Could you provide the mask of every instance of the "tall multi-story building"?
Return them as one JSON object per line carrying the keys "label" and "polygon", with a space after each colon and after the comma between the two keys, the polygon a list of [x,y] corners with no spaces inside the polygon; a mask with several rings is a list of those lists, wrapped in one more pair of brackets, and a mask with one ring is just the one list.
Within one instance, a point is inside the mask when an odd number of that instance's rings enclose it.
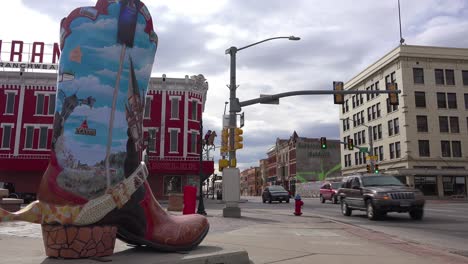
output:
{"label": "tall multi-story building", "polygon": [[[34,58],[39,57],[38,53],[30,54],[26,52],[20,54],[18,50],[31,50],[31,48],[18,49],[18,45],[31,45],[33,52],[41,43],[28,44],[17,40],[15,45],[11,44],[11,62],[1,61],[0,83],[0,183],[5,183],[17,193],[35,193],[49,161],[56,100],[62,100],[72,108],[80,104],[93,105],[91,98],[66,97],[59,95],[56,99],[57,66],[56,61],[58,57],[57,44],[53,45],[54,57],[49,63],[43,63],[41,56],[40,63],[35,63]],[[139,117],[136,113],[140,112],[144,102],[143,131],[136,127],[131,127],[131,135],[138,139],[143,132],[143,142],[135,142],[135,144],[146,144],[147,164],[150,174],[147,179],[157,198],[164,199],[172,192],[182,192],[183,185],[197,185],[200,177],[200,132],[202,115],[207,96],[208,84],[202,75],[182,78],[167,78],[164,74],[162,78],[151,78],[146,97],[133,87],[129,87],[126,116],[130,124]],[[202,164],[201,172],[205,178],[214,172],[214,160],[205,160]],[[59,115],[65,118],[70,114],[63,110]],[[79,128],[88,129],[86,119]],[[57,76],[61,79],[68,76]],[[136,80],[130,84],[136,85]]]}
{"label": "tall multi-story building", "polygon": [[[396,83],[402,92],[399,96],[399,105],[395,106],[389,104],[388,95],[384,94],[362,95],[346,95],[340,114],[340,136],[346,142],[351,138],[356,146],[372,148],[380,172],[392,173],[409,185],[420,189],[428,196],[467,196],[468,169],[468,90],[468,49],[437,47],[401,45],[387,54],[345,83],[345,90],[379,90],[386,89],[386,83]],[[369,163],[366,159],[368,155],[356,148],[349,150],[343,145],[341,161],[343,175],[366,171]]]}

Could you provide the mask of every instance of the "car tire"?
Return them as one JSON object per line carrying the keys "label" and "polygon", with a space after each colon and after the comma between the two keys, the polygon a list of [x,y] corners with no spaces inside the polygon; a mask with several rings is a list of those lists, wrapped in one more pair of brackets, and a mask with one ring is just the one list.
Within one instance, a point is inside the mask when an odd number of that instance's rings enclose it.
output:
{"label": "car tire", "polygon": [[352,212],[352,211],[348,206],[344,198],[343,200],[342,198],[341,203],[341,211],[343,215],[347,216],[351,216]]}
{"label": "car tire", "polygon": [[337,196],[334,195],[332,198],[333,203],[336,204],[338,203],[338,199]]}
{"label": "car tire", "polygon": [[279,203],[282,203],[282,200],[279,200]]}
{"label": "car tire", "polygon": [[320,201],[321,203],[325,203],[325,200],[323,196],[321,194],[320,197]]}
{"label": "car tire", "polygon": [[272,198],[270,197],[268,201],[271,205],[272,202]]}
{"label": "car tire", "polygon": [[266,200],[264,199],[262,199],[263,203],[266,203]]}
{"label": "car tire", "polygon": [[288,198],[286,201],[286,203],[290,203],[290,199]]}
{"label": "car tire", "polygon": [[366,212],[368,219],[373,220],[377,220],[379,219],[381,215],[379,211],[377,210],[373,204],[372,199],[371,201],[370,199],[366,201]]}
{"label": "car tire", "polygon": [[422,220],[424,213],[423,209],[414,209],[416,210],[411,210],[409,213],[410,217],[414,220]]}

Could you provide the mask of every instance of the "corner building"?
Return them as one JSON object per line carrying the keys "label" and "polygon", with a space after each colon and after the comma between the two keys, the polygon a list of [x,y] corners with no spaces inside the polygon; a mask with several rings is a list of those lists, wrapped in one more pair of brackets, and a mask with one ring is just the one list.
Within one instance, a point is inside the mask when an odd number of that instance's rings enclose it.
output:
{"label": "corner building", "polygon": [[[361,95],[346,95],[340,114],[340,135],[344,142],[353,139],[355,146],[370,147],[370,136],[373,141],[373,150],[380,172],[397,176],[402,182],[420,189],[426,196],[463,198],[467,197],[468,162],[468,49],[424,46],[400,45],[345,83],[345,90],[379,90],[386,89],[386,83],[395,82],[403,93],[399,93],[399,106],[390,106],[387,94]],[[342,172],[343,176],[358,172],[366,172],[367,155],[355,148],[349,151],[345,145],[341,156]]]}

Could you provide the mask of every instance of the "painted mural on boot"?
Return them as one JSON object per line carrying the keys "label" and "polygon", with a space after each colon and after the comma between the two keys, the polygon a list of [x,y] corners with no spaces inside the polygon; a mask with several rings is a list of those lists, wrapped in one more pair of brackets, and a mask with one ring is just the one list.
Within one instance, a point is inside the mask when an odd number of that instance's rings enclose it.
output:
{"label": "painted mural on boot", "polygon": [[62,21],[61,34],[62,53],[60,57],[56,108],[52,146],[53,153],[61,170],[56,179],[56,183],[61,189],[87,199],[91,199],[103,195],[105,191],[128,176],[124,168],[127,158],[136,159],[131,166],[135,170],[139,163],[138,153],[143,149],[143,113],[146,93],[157,45],[157,38],[152,28],[152,20],[146,7],[139,1],[124,1],[120,2],[101,0],[93,7],[84,7],[71,13],[69,17]]}

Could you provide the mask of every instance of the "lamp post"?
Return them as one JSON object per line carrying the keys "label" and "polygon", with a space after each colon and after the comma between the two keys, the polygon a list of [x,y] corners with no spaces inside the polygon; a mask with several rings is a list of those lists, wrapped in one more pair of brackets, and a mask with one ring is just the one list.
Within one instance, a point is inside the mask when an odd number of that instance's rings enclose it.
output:
{"label": "lamp post", "polygon": [[[239,181],[239,171],[237,168],[236,151],[234,147],[235,133],[235,129],[237,126],[236,117],[236,113],[241,111],[240,107],[239,100],[236,96],[236,91],[237,87],[236,80],[236,55],[238,51],[254,46],[267,41],[278,39],[286,39],[295,41],[300,40],[300,37],[290,36],[288,37],[275,37],[262,40],[248,45],[240,48],[233,46],[227,49],[224,54],[230,54],[230,83],[229,88],[230,90],[229,107],[229,169],[237,169],[232,171],[228,174],[236,177],[235,181]],[[237,204],[239,198],[237,198],[237,201],[228,201],[226,196],[226,207],[223,211],[223,216],[228,217],[240,217],[240,209]],[[241,190],[237,190],[238,193]]]}
{"label": "lamp post", "polygon": [[[370,156],[374,156],[373,143],[373,139],[372,126],[370,126],[366,125],[362,123],[360,124],[368,128],[369,145],[370,151],[369,149],[369,154]],[[371,171],[374,171],[374,162],[372,158],[371,157],[370,163]],[[346,117],[348,118],[343,118],[339,120],[349,120],[349,119],[353,120],[354,123],[356,123],[356,119],[355,121],[354,118]]]}
{"label": "lamp post", "polygon": [[203,174],[203,131],[202,118],[200,118],[200,132],[199,130],[200,136],[200,155],[199,160],[200,162],[199,167],[200,165],[199,172],[199,201],[198,205],[197,214],[206,215],[207,215],[206,211],[205,210],[203,199],[203,187],[202,189],[203,181],[202,182]]}

